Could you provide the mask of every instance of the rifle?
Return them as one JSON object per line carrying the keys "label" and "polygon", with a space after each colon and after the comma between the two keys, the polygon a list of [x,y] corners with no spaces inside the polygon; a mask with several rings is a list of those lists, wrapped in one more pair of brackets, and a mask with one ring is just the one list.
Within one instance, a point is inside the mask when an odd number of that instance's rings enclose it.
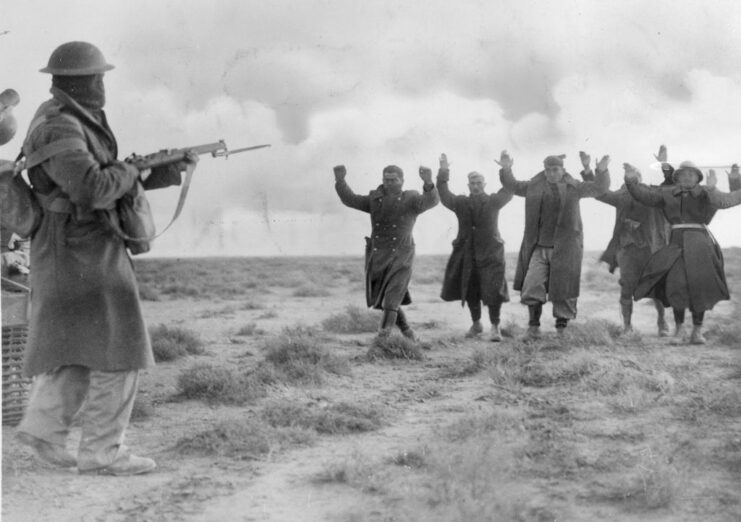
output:
{"label": "rifle", "polygon": [[177,149],[165,149],[143,156],[132,154],[124,161],[134,164],[139,170],[144,170],[181,161],[185,158],[188,151],[194,152],[200,155],[205,154],[211,154],[212,157],[222,157],[226,158],[230,155],[272,146],[269,144],[257,145],[233,150],[229,151],[224,140],[219,140],[218,142]]}

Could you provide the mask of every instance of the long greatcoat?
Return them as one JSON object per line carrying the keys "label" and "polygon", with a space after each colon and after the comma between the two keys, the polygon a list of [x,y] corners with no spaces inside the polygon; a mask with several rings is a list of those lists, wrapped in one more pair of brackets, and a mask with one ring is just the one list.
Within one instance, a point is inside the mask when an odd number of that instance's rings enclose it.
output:
{"label": "long greatcoat", "polygon": [[446,266],[441,296],[444,301],[453,301],[460,300],[463,305],[466,301],[472,274],[476,270],[480,283],[482,300],[486,306],[492,306],[499,302],[509,301],[505,273],[504,244],[499,232],[498,225],[499,210],[511,200],[514,194],[503,188],[496,193],[474,196],[454,195],[448,187],[448,172],[441,170],[436,181],[442,204],[455,213],[458,221],[458,234],[452,244],[453,250]]}
{"label": "long greatcoat", "polygon": [[398,195],[388,194],[382,185],[367,195],[356,195],[344,180],[334,185],[342,203],[351,208],[370,213],[372,228],[371,237],[366,237],[365,266],[367,307],[394,310],[411,302],[408,286],[411,278],[415,248],[412,232],[418,215],[436,205],[439,201],[438,189],[434,186],[426,187],[422,194],[414,190],[404,191]]}
{"label": "long greatcoat", "polygon": [[626,187],[622,186],[618,191],[609,191],[595,199],[612,206],[616,208],[616,218],[612,237],[605,251],[599,259],[608,264],[610,273],[614,272],[617,267],[617,253],[631,244],[640,249],[647,248],[652,254],[667,244],[667,222],[661,213],[656,209],[648,207],[638,202],[631,196]]}
{"label": "long greatcoat", "polygon": [[[665,306],[702,312],[712,309],[718,301],[730,299],[725,277],[723,259],[720,247],[706,228],[686,228],[674,227],[671,233],[669,244],[655,253],[650,259],[634,292],[634,300],[649,297],[661,300]],[[633,180],[626,180],[626,186],[631,195],[642,204],[662,209],[667,220],[673,225],[691,224],[708,225],[716,211],[741,204],[741,190],[725,193],[713,188],[698,185],[690,190],[682,190],[679,186],[650,187]]]}
{"label": "long greatcoat", "polygon": [[[579,202],[581,198],[603,195],[609,188],[609,172],[597,172],[594,181],[578,181],[568,174],[564,174],[563,181],[557,184],[560,198],[560,208],[556,223],[552,261],[550,268],[548,293],[551,301],[557,301],[578,298],[580,289],[580,278],[583,253],[583,230]],[[539,173],[528,181],[516,181],[510,169],[500,169],[500,178],[502,185],[516,195],[525,197],[525,232],[519,253],[513,289],[521,291],[531,257],[537,245],[542,200],[545,193],[550,190],[544,171]]]}
{"label": "long greatcoat", "polygon": [[30,331],[23,370],[29,375],[37,375],[63,365],[81,365],[95,370],[114,371],[141,369],[153,364],[152,350],[140,307],[134,271],[123,241],[111,231],[105,214],[117,219],[114,208],[116,200],[132,188],[138,175],[138,170],[117,160],[117,143],[101,110],[100,121],[62,91],[52,87],[53,98],[42,104],[35,115],[46,119],[27,137],[24,149],[29,154],[56,140],[70,139],[77,143],[31,170],[29,174],[35,191],[48,195],[56,186],[61,188],[57,211],[45,210],[40,226],[31,239],[31,304]]}

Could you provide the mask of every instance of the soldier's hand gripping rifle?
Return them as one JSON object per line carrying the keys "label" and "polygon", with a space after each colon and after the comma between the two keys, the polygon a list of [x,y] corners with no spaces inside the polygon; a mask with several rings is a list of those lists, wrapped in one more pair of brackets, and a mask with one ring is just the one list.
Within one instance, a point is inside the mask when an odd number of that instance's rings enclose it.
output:
{"label": "soldier's hand gripping rifle", "polygon": [[176,163],[184,160],[188,151],[194,152],[199,155],[210,154],[214,157],[222,157],[226,158],[230,155],[263,148],[271,146],[269,144],[257,145],[233,150],[229,151],[224,140],[219,140],[218,142],[177,149],[165,149],[143,156],[133,154],[126,159],[126,161],[133,164],[141,171],[165,165]]}

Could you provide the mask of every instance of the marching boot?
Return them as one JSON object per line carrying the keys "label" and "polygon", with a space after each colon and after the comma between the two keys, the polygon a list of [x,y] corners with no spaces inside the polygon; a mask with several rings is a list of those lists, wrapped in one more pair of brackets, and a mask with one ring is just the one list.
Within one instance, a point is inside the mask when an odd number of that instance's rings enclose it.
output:
{"label": "marching boot", "polygon": [[690,337],[690,344],[697,345],[702,345],[706,344],[706,340],[702,333],[703,327],[702,325],[693,325]]}
{"label": "marching boot", "polygon": [[655,307],[657,312],[657,321],[658,333],[659,337],[669,337],[669,328],[667,323],[665,319],[665,310],[663,304],[658,300],[654,300]]}
{"label": "marching boot", "polygon": [[378,337],[385,337],[389,336],[397,320],[397,311],[393,310],[386,310],[384,309],[381,323],[381,327],[378,333]]}
{"label": "marching boot", "polygon": [[489,340],[492,342],[500,342],[502,341],[502,337],[499,329],[499,325],[496,323],[492,323],[491,328],[491,332]]}
{"label": "marching boot", "polygon": [[542,312],[542,302],[534,305],[528,305],[529,317],[528,328],[525,337],[526,340],[536,340],[541,337],[540,326],[540,319]]}
{"label": "marching boot", "polygon": [[555,325],[558,337],[563,338],[565,334],[566,328],[568,324],[568,319],[564,318],[556,318],[556,322]]}
{"label": "marching boot", "polygon": [[687,340],[687,333],[684,325],[685,313],[685,309],[678,309],[674,308],[673,311],[675,323],[675,331],[669,344],[679,345],[677,344],[684,344]]}
{"label": "marching boot", "polygon": [[396,323],[400,330],[403,336],[417,343],[418,339],[415,333],[409,325],[406,319],[406,315],[400,307],[397,312]]}
{"label": "marching boot", "polygon": [[632,301],[626,301],[620,300],[621,312],[623,320],[624,327],[623,328],[623,335],[628,334],[633,331],[631,323],[632,313],[633,309],[633,305]]}
{"label": "marching boot", "polygon": [[474,321],[469,329],[465,335],[466,338],[471,338],[478,337],[483,331],[483,327],[480,320]]}

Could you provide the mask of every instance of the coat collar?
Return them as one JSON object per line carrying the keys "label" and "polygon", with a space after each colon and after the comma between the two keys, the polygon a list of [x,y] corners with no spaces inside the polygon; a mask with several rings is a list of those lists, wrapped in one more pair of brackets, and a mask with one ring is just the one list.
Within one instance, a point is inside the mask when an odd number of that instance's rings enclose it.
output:
{"label": "coat collar", "polygon": [[50,91],[55,99],[67,108],[78,118],[83,121],[89,126],[94,128],[99,132],[105,134],[111,141],[116,142],[107,124],[105,112],[101,110],[101,120],[100,122],[86,109],[65,92],[56,87],[51,87]]}

